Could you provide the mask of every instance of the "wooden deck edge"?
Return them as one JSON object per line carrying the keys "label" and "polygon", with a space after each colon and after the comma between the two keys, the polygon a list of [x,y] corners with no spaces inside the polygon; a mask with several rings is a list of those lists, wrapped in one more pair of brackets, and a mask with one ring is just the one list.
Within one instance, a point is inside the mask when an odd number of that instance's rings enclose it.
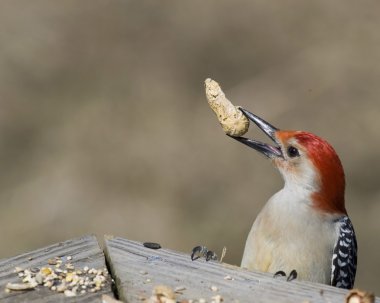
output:
{"label": "wooden deck edge", "polygon": [[108,248],[107,241],[111,240],[115,237],[112,235],[106,234],[108,235],[104,235],[104,246],[103,251],[105,258],[105,262],[109,272],[114,282],[113,292],[115,298],[124,302],[127,302],[125,297],[123,297],[122,292],[119,291],[122,282],[116,273],[116,270],[114,265],[112,261],[111,262],[111,257]]}

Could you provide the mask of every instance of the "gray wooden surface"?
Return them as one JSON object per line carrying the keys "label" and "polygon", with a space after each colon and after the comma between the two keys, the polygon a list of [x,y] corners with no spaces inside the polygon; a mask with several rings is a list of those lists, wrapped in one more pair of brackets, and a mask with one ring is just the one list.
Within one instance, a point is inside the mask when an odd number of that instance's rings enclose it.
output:
{"label": "gray wooden surface", "polygon": [[[178,301],[189,299],[198,300],[203,297],[207,302],[211,302],[211,297],[220,294],[226,302],[319,302],[324,303],[345,302],[345,297],[348,291],[324,285],[297,281],[287,282],[282,279],[273,279],[272,275],[256,273],[237,267],[213,261],[209,262],[202,260],[191,261],[189,254],[180,253],[167,249],[154,250],[146,248],[140,243],[116,237],[105,237],[105,252],[111,271],[116,283],[120,299],[129,303],[140,302],[144,298],[151,296],[152,289],[156,286],[162,284],[174,288],[181,286],[187,287],[177,298]],[[213,292],[210,288],[215,285],[219,290]],[[230,276],[234,280],[226,280],[225,276]],[[375,302],[380,302],[378,297]]]}
{"label": "gray wooden surface", "polygon": [[5,292],[5,285],[9,282],[13,282],[20,283],[20,280],[14,272],[15,267],[28,268],[47,266],[48,259],[56,257],[69,256],[73,258],[71,262],[74,266],[82,268],[86,266],[97,269],[106,267],[104,256],[95,236],[87,236],[59,243],[11,258],[0,260],[0,302],[12,303],[13,302],[101,302],[101,294],[108,294],[114,296],[111,287],[111,278],[109,275],[105,288],[96,293],[89,293],[69,298],[60,293],[54,292],[47,288],[39,285],[36,290],[22,291],[13,291],[9,294]]}
{"label": "gray wooden surface", "polygon": [[[116,284],[118,294],[122,300],[129,303],[142,302],[144,298],[149,298],[155,286],[160,285],[166,285],[174,289],[178,287],[185,287],[181,292],[177,294],[177,302],[193,299],[197,303],[202,298],[208,302],[212,302],[211,298],[220,295],[225,302],[313,302],[329,303],[344,302],[347,291],[324,285],[297,281],[287,282],[282,279],[273,279],[272,275],[247,271],[239,267],[213,261],[207,262],[203,259],[191,261],[189,254],[180,253],[167,249],[153,250],[145,247],[140,243],[116,237],[105,237],[105,250],[107,261]],[[41,286],[34,290],[5,293],[5,285],[9,282],[21,282],[14,271],[14,267],[29,268],[46,266],[49,259],[56,257],[72,256],[72,263],[77,269],[86,266],[93,268],[102,268],[106,267],[104,255],[94,236],[87,236],[67,241],[11,258],[0,260],[0,302],[10,303],[20,302],[102,302],[101,295],[107,294],[113,297],[111,286],[111,276],[109,276],[105,288],[96,293],[89,293],[70,298]],[[380,299],[376,297],[376,302],[380,303]],[[232,279],[225,279],[228,275]]]}

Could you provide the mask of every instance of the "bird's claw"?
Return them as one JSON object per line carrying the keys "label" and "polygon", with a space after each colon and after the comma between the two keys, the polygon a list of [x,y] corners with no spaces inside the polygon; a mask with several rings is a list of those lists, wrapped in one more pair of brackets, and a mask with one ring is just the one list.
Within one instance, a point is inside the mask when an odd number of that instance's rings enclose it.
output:
{"label": "bird's claw", "polygon": [[207,247],[203,246],[197,246],[193,248],[191,256],[191,260],[193,261],[198,259],[202,257],[203,257],[207,260],[205,261],[216,260],[217,260],[217,256],[214,252],[207,249]]}
{"label": "bird's claw", "polygon": [[287,276],[287,281],[289,282],[296,279],[298,275],[296,270],[294,268],[290,273],[288,277]]}
{"label": "bird's claw", "polygon": [[283,271],[277,271],[273,276],[273,278],[276,278],[281,276],[282,277],[286,276],[286,273]]}
{"label": "bird's claw", "polygon": [[286,282],[287,281],[289,282],[296,279],[298,275],[296,270],[293,269],[288,276],[286,274],[284,271],[277,271],[273,276],[274,278],[281,277],[279,276],[283,277],[287,277]]}

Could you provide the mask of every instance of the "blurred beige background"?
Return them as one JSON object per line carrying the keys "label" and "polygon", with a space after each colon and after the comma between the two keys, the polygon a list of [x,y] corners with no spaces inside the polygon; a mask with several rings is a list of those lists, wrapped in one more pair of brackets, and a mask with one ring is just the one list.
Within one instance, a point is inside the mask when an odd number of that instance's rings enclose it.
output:
{"label": "blurred beige background", "polygon": [[[359,260],[356,286],[380,293],[379,273],[380,223],[380,158],[380,1],[220,1],[115,1],[7,1],[0,3],[0,257],[7,257],[59,241],[89,233],[117,235],[141,241],[156,241],[169,248],[189,252],[194,245],[203,244],[218,252],[227,245],[227,262],[239,264],[246,236],[256,215],[267,199],[283,185],[280,176],[265,158],[224,135],[204,97],[203,80],[209,76],[219,81],[230,99],[261,116],[279,128],[308,130],[326,138],[337,150],[345,167],[347,182],[347,207],[355,225],[359,244]],[[248,136],[263,139],[262,134],[254,128]]]}

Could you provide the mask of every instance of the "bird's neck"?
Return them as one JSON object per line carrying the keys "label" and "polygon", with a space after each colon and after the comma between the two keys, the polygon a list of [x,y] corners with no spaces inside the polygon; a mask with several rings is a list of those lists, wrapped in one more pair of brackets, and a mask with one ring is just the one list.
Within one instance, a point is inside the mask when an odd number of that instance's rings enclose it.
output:
{"label": "bird's neck", "polygon": [[319,174],[315,171],[314,166],[309,165],[304,168],[301,176],[287,172],[286,170],[280,170],[281,173],[284,180],[283,196],[288,200],[297,201],[301,201],[305,204],[312,207],[317,211],[321,213],[338,215],[347,214],[345,207],[344,194],[345,185],[344,182],[344,173],[337,174],[326,169],[323,175]]}
{"label": "bird's neck", "polygon": [[294,211],[296,209],[300,211],[313,209],[314,212],[323,216],[336,217],[346,213],[344,206],[344,201],[335,201],[331,199],[344,198],[344,195],[337,195],[337,198],[327,194],[323,191],[324,187],[315,186],[312,184],[302,184],[291,182],[285,179],[285,183],[283,189],[274,196],[278,203],[285,205],[289,209]]}

